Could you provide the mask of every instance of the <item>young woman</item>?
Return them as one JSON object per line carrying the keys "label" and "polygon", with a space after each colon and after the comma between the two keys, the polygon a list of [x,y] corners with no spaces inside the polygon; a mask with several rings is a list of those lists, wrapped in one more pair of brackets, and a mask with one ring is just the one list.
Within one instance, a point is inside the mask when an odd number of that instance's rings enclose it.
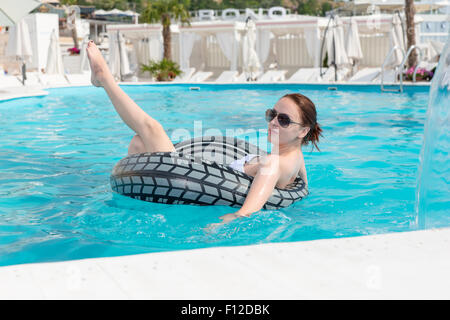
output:
{"label": "young woman", "polygon": [[[307,177],[303,155],[301,147],[311,142],[318,150],[317,143],[322,130],[317,122],[316,108],[310,99],[300,94],[287,94],[278,100],[273,109],[267,109],[265,116],[268,123],[268,139],[273,145],[271,153],[263,157],[250,154],[233,162],[230,166],[247,174],[254,177],[252,184],[243,205],[237,212],[221,216],[224,223],[239,217],[248,216],[262,208],[275,187],[283,188],[292,183],[299,174],[307,185]],[[118,85],[110,72],[106,63],[94,42],[90,41],[87,47],[87,53],[92,71],[91,80],[93,85],[104,88],[120,117],[136,134],[131,140],[128,150],[128,154],[151,152],[170,152],[175,151],[174,146],[160,123],[142,110]]]}

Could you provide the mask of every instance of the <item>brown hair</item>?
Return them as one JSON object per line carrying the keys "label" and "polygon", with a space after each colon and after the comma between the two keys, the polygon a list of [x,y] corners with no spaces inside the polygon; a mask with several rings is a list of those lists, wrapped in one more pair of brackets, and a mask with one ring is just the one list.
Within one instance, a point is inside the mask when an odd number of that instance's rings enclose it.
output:
{"label": "brown hair", "polygon": [[313,148],[315,147],[319,152],[320,150],[317,145],[319,141],[319,136],[323,136],[321,127],[317,122],[317,114],[315,106],[313,102],[307,97],[301,94],[295,93],[291,94],[286,94],[281,98],[288,98],[296,104],[300,109],[301,121],[303,125],[310,128],[309,132],[307,134],[303,139],[302,144],[307,146],[311,141]]}

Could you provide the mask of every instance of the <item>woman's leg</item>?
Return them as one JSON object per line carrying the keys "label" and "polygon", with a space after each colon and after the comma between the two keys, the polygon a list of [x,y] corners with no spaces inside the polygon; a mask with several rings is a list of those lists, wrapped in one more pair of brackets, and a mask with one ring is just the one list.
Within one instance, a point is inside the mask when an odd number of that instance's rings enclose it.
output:
{"label": "woman's leg", "polygon": [[145,148],[144,152],[166,152],[175,150],[174,146],[164,130],[161,124],[146,113],[118,86],[109,70],[105,60],[93,41],[90,41],[86,49],[91,69],[91,81],[93,85],[103,87],[107,93],[116,110],[121,118],[140,138]]}
{"label": "woman's leg", "polygon": [[129,145],[128,150],[128,155],[143,153],[147,152],[146,151],[145,145],[139,135],[135,135],[132,139]]}

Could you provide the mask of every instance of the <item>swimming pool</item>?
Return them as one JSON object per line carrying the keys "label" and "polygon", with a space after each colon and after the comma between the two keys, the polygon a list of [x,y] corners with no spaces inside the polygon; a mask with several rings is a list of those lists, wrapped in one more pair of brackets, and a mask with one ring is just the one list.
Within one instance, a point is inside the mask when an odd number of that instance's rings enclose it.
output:
{"label": "swimming pool", "polygon": [[147,112],[160,121],[173,139],[184,131],[193,135],[211,133],[210,128],[223,134],[251,128],[263,135],[266,127],[264,111],[286,93],[300,92],[316,103],[319,123],[323,126],[324,136],[319,145],[321,152],[309,152],[310,147],[303,148],[311,194],[305,199],[285,209],[258,212],[249,218],[238,219],[211,232],[204,231],[207,225],[218,221],[219,216],[234,211],[229,207],[202,207],[147,203],[112,194],[108,178],[115,163],[126,155],[133,132],[122,122],[102,89],[91,87],[51,89],[47,97],[19,99],[0,103],[0,124],[3,132],[0,138],[0,265],[52,261],[221,246],[310,240],[416,230],[418,226],[414,207],[417,173],[428,99],[428,87],[408,87],[405,94],[383,93],[375,86],[334,86],[336,90],[328,90],[328,86],[276,85],[195,85],[200,90],[189,90],[194,85],[122,86],[124,90]]}

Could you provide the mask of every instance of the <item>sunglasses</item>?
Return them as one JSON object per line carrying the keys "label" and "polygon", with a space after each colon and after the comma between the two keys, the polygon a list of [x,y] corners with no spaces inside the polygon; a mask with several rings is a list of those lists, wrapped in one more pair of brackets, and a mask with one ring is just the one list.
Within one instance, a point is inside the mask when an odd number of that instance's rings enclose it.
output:
{"label": "sunglasses", "polygon": [[303,124],[292,121],[288,115],[284,113],[278,113],[276,110],[272,109],[267,109],[265,114],[265,118],[267,122],[271,122],[274,118],[277,118],[278,122],[279,123],[281,127],[286,128],[291,124],[297,124],[301,126],[303,126]]}

